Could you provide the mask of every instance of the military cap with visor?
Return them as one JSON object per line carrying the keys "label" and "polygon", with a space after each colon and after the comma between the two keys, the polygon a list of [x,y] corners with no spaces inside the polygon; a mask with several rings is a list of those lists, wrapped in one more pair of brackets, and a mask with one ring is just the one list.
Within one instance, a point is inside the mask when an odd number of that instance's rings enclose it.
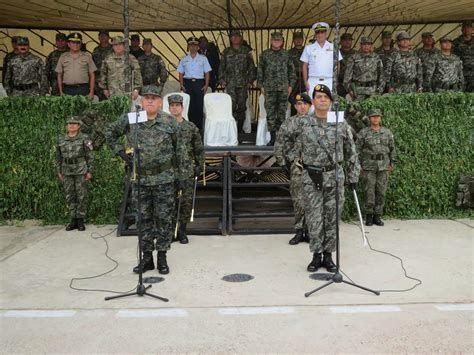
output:
{"label": "military cap with visor", "polygon": [[362,37],[361,38],[361,44],[372,44],[373,42],[372,38],[369,36],[364,36]]}
{"label": "military cap with visor", "polygon": [[411,39],[411,37],[409,33],[405,31],[402,31],[398,33],[396,39],[397,37],[397,41],[398,41],[406,39]]}
{"label": "military cap with visor", "polygon": [[147,85],[141,88],[141,96],[150,95],[158,96],[161,97],[161,90],[155,85]]}
{"label": "military cap with visor", "polygon": [[299,38],[304,39],[304,35],[303,32],[299,31],[295,32],[293,34],[293,39],[295,39]]}
{"label": "military cap with visor", "polygon": [[104,35],[109,36],[109,31],[105,30],[100,30],[98,34],[99,36]]}
{"label": "military cap with visor", "polygon": [[67,40],[70,42],[82,42],[82,36],[81,34],[77,32],[73,32],[68,35]]}
{"label": "military cap with visor", "polygon": [[67,41],[67,37],[66,34],[62,33],[57,33],[55,37],[56,40],[62,40]]}
{"label": "military cap with visor", "polygon": [[439,42],[442,43],[440,42],[445,42],[447,41],[452,42],[454,41],[450,38],[446,36],[442,36],[444,37],[440,38]]}
{"label": "military cap with visor", "polygon": [[187,44],[189,45],[190,44],[199,44],[199,39],[197,37],[191,36],[193,37],[189,37],[187,40]]}
{"label": "military cap with visor", "polygon": [[78,125],[82,124],[82,123],[79,117],[77,116],[68,116],[66,120],[66,124],[80,124]]}
{"label": "military cap with visor", "polygon": [[367,114],[368,117],[378,116],[382,117],[383,115],[381,110],[377,108],[372,108],[374,109],[370,109]]}
{"label": "military cap with visor", "polygon": [[178,94],[168,95],[168,103],[170,104],[174,103],[178,103],[182,104],[183,102],[183,97],[180,95]]}
{"label": "military cap with visor", "polygon": [[345,34],[342,34],[340,38],[342,39],[340,40],[353,40],[352,34],[348,33],[343,33]]}
{"label": "military cap with visor", "polygon": [[143,45],[148,44],[152,44],[152,39],[150,38],[144,38],[143,41]]}
{"label": "military cap with visor", "polygon": [[388,31],[383,31],[382,34],[382,38],[391,38],[392,36],[392,32]]}
{"label": "military cap with visor", "polygon": [[230,33],[230,37],[235,36],[242,37],[242,35],[240,31],[238,30],[231,30]]}
{"label": "military cap with visor", "polygon": [[29,45],[29,41],[28,37],[25,37],[22,36],[18,37],[17,41],[17,45]]}
{"label": "military cap with visor", "polygon": [[297,94],[295,97],[295,102],[301,102],[306,103],[310,105],[312,104],[312,100],[311,100],[310,96],[305,93],[301,93],[303,94]]}
{"label": "military cap with visor", "polygon": [[316,93],[323,93],[327,95],[332,102],[333,100],[331,90],[330,91],[329,87],[323,84],[317,84],[314,89],[313,92],[313,98],[315,97]]}
{"label": "military cap with visor", "polygon": [[316,23],[312,25],[311,29],[315,31],[316,32],[323,31],[327,31],[329,29],[329,25],[327,23],[323,22],[316,22]]}
{"label": "military cap with visor", "polygon": [[138,34],[134,34],[132,35],[131,35],[130,39],[133,40],[139,40],[140,38]]}
{"label": "military cap with visor", "polygon": [[421,38],[424,38],[433,37],[433,36],[432,32],[423,32],[421,36],[423,37]]}
{"label": "military cap with visor", "polygon": [[114,38],[113,36],[111,43],[113,45],[122,44],[126,41],[125,40],[123,36],[115,36]]}
{"label": "military cap with visor", "polygon": [[271,39],[276,39],[274,40],[283,39],[283,35],[281,32],[277,31],[276,31],[271,33]]}

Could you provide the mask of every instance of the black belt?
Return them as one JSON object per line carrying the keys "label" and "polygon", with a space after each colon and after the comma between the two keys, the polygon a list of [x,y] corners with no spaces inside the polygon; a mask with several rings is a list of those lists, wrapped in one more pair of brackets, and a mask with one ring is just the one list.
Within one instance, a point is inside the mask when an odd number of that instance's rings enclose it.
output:
{"label": "black belt", "polygon": [[138,173],[141,175],[148,176],[153,175],[157,175],[163,172],[172,168],[173,168],[173,164],[171,162],[167,162],[167,163],[161,165],[157,167],[149,169],[142,168],[138,170]]}
{"label": "black belt", "polygon": [[335,170],[336,165],[335,164],[326,166],[320,166],[308,165],[303,163],[303,167],[306,169],[319,170],[323,172],[328,172],[334,170]]}
{"label": "black belt", "polygon": [[64,158],[64,163],[69,164],[76,164],[80,162],[85,161],[85,158],[83,157],[79,157],[77,158]]}
{"label": "black belt", "polygon": [[39,88],[38,83],[33,83],[31,84],[17,85],[13,85],[14,89],[17,90],[23,90],[21,91],[28,90],[34,88]]}
{"label": "black belt", "polygon": [[64,84],[64,87],[74,88],[78,88],[86,86],[89,86],[89,83],[86,83],[82,84]]}
{"label": "black belt", "polygon": [[371,154],[373,155],[368,155],[368,158],[372,160],[384,160],[385,158],[385,154]]}
{"label": "black belt", "polygon": [[196,82],[200,81],[204,81],[205,79],[188,78],[187,78],[183,79],[186,81]]}

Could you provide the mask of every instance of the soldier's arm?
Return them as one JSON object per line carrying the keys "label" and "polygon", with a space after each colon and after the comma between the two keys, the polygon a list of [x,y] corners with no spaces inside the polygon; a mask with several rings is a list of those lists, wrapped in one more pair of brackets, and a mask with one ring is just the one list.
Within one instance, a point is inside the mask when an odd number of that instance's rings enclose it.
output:
{"label": "soldier's arm", "polygon": [[388,89],[393,88],[392,69],[395,52],[394,52],[387,57],[386,64],[387,64],[385,70],[385,79]]}
{"label": "soldier's arm", "polygon": [[99,81],[99,85],[102,89],[107,90],[108,90],[108,83],[107,79],[108,73],[108,67],[106,59],[104,59],[101,65],[100,72]]}
{"label": "soldier's arm", "polygon": [[61,174],[62,168],[62,154],[60,148],[60,143],[61,139],[62,138],[58,137],[55,148],[55,167],[58,174]]}
{"label": "soldier's arm", "polygon": [[225,73],[227,64],[227,62],[225,54],[225,49],[224,52],[221,57],[218,74],[219,82],[222,87],[226,87],[225,86],[227,82]]}
{"label": "soldier's arm", "polygon": [[432,78],[436,68],[437,62],[437,60],[435,59],[428,62],[427,61],[426,68],[426,74],[425,72],[426,79],[426,83],[427,87],[423,89],[427,89],[432,90],[433,88]]}
{"label": "soldier's arm", "polygon": [[291,89],[291,87],[293,87],[296,82],[297,78],[295,69],[292,58],[291,59],[290,55],[287,55],[288,58],[287,63],[288,79],[288,83]]}
{"label": "soldier's arm", "polygon": [[260,57],[257,70],[257,84],[258,88],[263,88],[264,80],[264,71],[265,67],[264,60],[264,56],[263,53]]}
{"label": "soldier's arm", "polygon": [[85,155],[85,159],[87,167],[87,173],[92,173],[93,167],[94,158],[92,140],[86,135],[85,135],[83,144],[84,144]]}
{"label": "soldier's arm", "polygon": [[42,60],[40,59],[39,58],[38,65],[38,74],[40,77],[40,92],[44,95],[49,92],[48,84],[48,80],[47,75],[45,70],[45,66]]}
{"label": "soldier's arm", "polygon": [[343,77],[343,85],[347,92],[351,92],[352,90],[351,86],[353,70],[354,63],[353,56],[352,56],[347,60]]}
{"label": "soldier's arm", "polygon": [[278,165],[282,166],[286,164],[285,153],[284,155],[285,149],[285,147],[284,142],[288,124],[286,123],[290,120],[286,119],[282,124],[279,129],[277,133],[275,142],[274,147],[274,156]]}
{"label": "soldier's arm", "polygon": [[186,173],[187,155],[186,146],[184,141],[181,136],[181,133],[176,123],[175,130],[172,137],[173,144],[175,151],[175,160],[177,175],[177,180],[181,181],[187,179]]}
{"label": "soldier's arm", "polygon": [[6,68],[5,79],[3,83],[5,89],[8,95],[11,95],[13,91],[12,82],[12,74],[11,58],[10,61],[8,63]]}
{"label": "soldier's arm", "polygon": [[105,135],[107,143],[112,152],[117,155],[119,152],[125,150],[119,139],[124,135],[125,135],[129,128],[128,116],[125,114],[116,121],[112,123],[106,131]]}
{"label": "soldier's arm", "polygon": [[377,59],[377,89],[379,94],[382,94],[384,90],[385,86],[385,80],[384,69],[382,60],[381,60],[379,56]]}
{"label": "soldier's arm", "polygon": [[362,130],[357,134],[355,142],[356,146],[356,150],[359,156],[362,154],[363,150],[365,134],[364,135],[364,130]]}
{"label": "soldier's arm", "polygon": [[421,61],[422,60],[418,58],[417,64],[416,68],[417,74],[416,80],[417,90],[419,90],[423,89],[423,69]]}
{"label": "soldier's arm", "polygon": [[169,77],[169,74],[164,61],[160,58],[160,85],[163,86],[167,81]]}
{"label": "soldier's arm", "polygon": [[465,79],[463,73],[463,65],[461,60],[459,60],[458,65],[458,75],[457,73],[458,79],[459,91],[463,91],[465,88]]}
{"label": "soldier's arm", "polygon": [[199,130],[195,125],[193,128],[192,144],[194,159],[196,163],[196,165],[202,168],[204,165],[204,149],[201,136]]}
{"label": "soldier's arm", "polygon": [[344,121],[343,128],[345,132],[345,137],[343,141],[344,149],[344,157],[346,162],[348,179],[348,183],[357,183],[358,181],[361,167],[355,144],[353,138],[352,133],[348,125]]}
{"label": "soldier's arm", "polygon": [[299,135],[302,130],[301,120],[290,120],[285,128],[286,128],[284,133],[281,137],[281,140],[283,148],[283,153],[286,161],[292,163],[301,157],[301,144],[296,144],[297,140],[299,139]]}
{"label": "soldier's arm", "polygon": [[257,72],[251,52],[250,51],[247,55],[247,67],[248,73],[247,71],[248,76],[249,84],[251,84],[255,81],[257,76]]}
{"label": "soldier's arm", "polygon": [[135,57],[131,55],[130,57],[133,70],[134,74],[134,79],[133,88],[131,89],[135,89],[139,91],[142,86],[143,86],[143,82],[142,78],[141,71],[138,61]]}

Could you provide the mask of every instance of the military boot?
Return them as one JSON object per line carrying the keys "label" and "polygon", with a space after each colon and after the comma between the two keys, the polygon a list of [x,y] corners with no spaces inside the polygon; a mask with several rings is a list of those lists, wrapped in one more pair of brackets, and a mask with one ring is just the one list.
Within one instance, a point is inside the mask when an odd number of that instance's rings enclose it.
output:
{"label": "military boot", "polygon": [[289,244],[292,245],[296,245],[303,241],[304,236],[303,229],[297,229],[296,232],[295,236],[291,239],[289,240]]}
{"label": "military boot", "polygon": [[164,251],[158,251],[157,264],[157,268],[160,274],[168,274],[170,270],[169,271],[169,267],[167,263],[166,254],[168,252]]}
{"label": "military boot", "polygon": [[310,235],[308,230],[306,228],[304,231],[304,236],[302,240],[304,242],[309,243],[310,241]]}
{"label": "military boot", "polygon": [[65,230],[68,231],[70,231],[78,228],[78,222],[76,218],[72,218],[70,223],[67,225]]}
{"label": "military boot", "polygon": [[322,266],[321,253],[314,253],[313,256],[313,258],[311,262],[307,267],[307,271],[310,272],[315,272]]}
{"label": "military boot", "polygon": [[155,267],[152,252],[143,252],[143,255],[142,260],[133,270],[134,273],[140,273],[140,269],[142,273],[143,273],[149,270],[153,270]]}
{"label": "military boot", "polygon": [[384,226],[384,222],[382,221],[380,217],[382,217],[378,214],[375,214],[373,218],[373,223],[378,226]]}
{"label": "military boot", "polygon": [[84,219],[82,218],[78,218],[77,221],[78,230],[81,231],[85,231],[86,227],[85,229]]}
{"label": "military boot", "polygon": [[366,221],[365,225],[368,226],[372,226],[373,224],[373,215],[371,214],[367,214],[366,217]]}
{"label": "military boot", "polygon": [[188,237],[187,239],[186,227],[186,223],[182,224],[180,224],[178,237],[181,244],[188,244],[189,242]]}
{"label": "military boot", "polygon": [[331,253],[327,252],[325,252],[324,251],[323,256],[322,266],[326,268],[327,271],[333,273],[337,271],[337,267],[333,262]]}

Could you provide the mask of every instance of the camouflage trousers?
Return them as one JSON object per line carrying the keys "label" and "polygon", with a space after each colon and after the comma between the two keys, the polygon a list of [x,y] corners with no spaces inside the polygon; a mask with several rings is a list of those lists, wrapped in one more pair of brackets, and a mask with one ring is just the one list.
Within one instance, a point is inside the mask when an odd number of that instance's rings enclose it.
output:
{"label": "camouflage trousers", "polygon": [[248,95],[248,91],[247,87],[238,87],[226,86],[226,93],[230,95],[232,100],[232,111],[234,119],[237,120],[238,132],[243,132],[243,126],[245,119],[246,107],[246,103]]}
{"label": "camouflage trousers", "polygon": [[[179,223],[184,224],[189,223],[192,209],[192,202],[194,187],[194,176],[184,181],[185,185],[183,189],[180,204],[180,214]],[[173,220],[176,220],[177,213],[175,212]],[[178,202],[176,202],[176,211]]]}
{"label": "camouflage trousers", "polygon": [[394,88],[396,93],[415,93],[417,88],[415,83],[407,84],[403,84],[397,83],[393,86]]}
{"label": "camouflage trousers", "polygon": [[21,90],[13,89],[12,93],[8,96],[40,96],[42,93],[40,89],[35,87],[35,88],[30,89],[26,90]]}
{"label": "camouflage trousers", "polygon": [[[161,251],[167,251],[171,243],[174,231],[172,222],[175,209],[175,183],[165,183],[165,184],[146,186],[142,185],[140,188],[140,207],[141,217],[142,249],[143,252],[152,252],[155,248],[155,239],[156,241],[156,250]],[[135,185],[133,185],[134,202],[137,202],[138,192]]]}
{"label": "camouflage trousers", "polygon": [[364,100],[368,98],[376,96],[378,94],[377,87],[373,86],[366,87],[358,86],[354,86],[355,93],[355,97],[356,96],[354,100],[359,101]]}
{"label": "camouflage trousers", "polygon": [[288,93],[284,91],[265,91],[265,103],[264,105],[266,110],[268,131],[278,131],[278,130],[285,119],[288,106]]}
{"label": "camouflage trousers", "polygon": [[68,207],[71,218],[84,218],[86,214],[87,194],[87,183],[85,179],[84,175],[68,175],[64,177],[63,187],[64,186],[66,202]]}
{"label": "camouflage trousers", "polygon": [[471,71],[468,73],[464,72],[465,84],[465,92],[474,92],[474,72],[472,71]]}
{"label": "camouflage trousers", "polygon": [[305,218],[303,199],[303,187],[302,176],[301,172],[297,166],[292,165],[291,169],[290,188],[290,193],[293,205],[295,221],[295,230],[302,229],[305,227],[305,223],[304,216]]}
{"label": "camouflage trousers", "polygon": [[387,189],[389,172],[387,170],[381,171],[364,171],[363,178],[364,183],[365,201],[365,214],[377,214],[382,215],[384,205],[386,189]]}
{"label": "camouflage trousers", "polygon": [[[303,199],[307,226],[310,237],[310,241],[309,246],[312,253],[334,252],[336,249],[336,187],[325,187],[321,190],[317,190],[305,169],[303,171]],[[339,185],[339,218],[341,215],[344,202],[344,190],[342,181]]]}

